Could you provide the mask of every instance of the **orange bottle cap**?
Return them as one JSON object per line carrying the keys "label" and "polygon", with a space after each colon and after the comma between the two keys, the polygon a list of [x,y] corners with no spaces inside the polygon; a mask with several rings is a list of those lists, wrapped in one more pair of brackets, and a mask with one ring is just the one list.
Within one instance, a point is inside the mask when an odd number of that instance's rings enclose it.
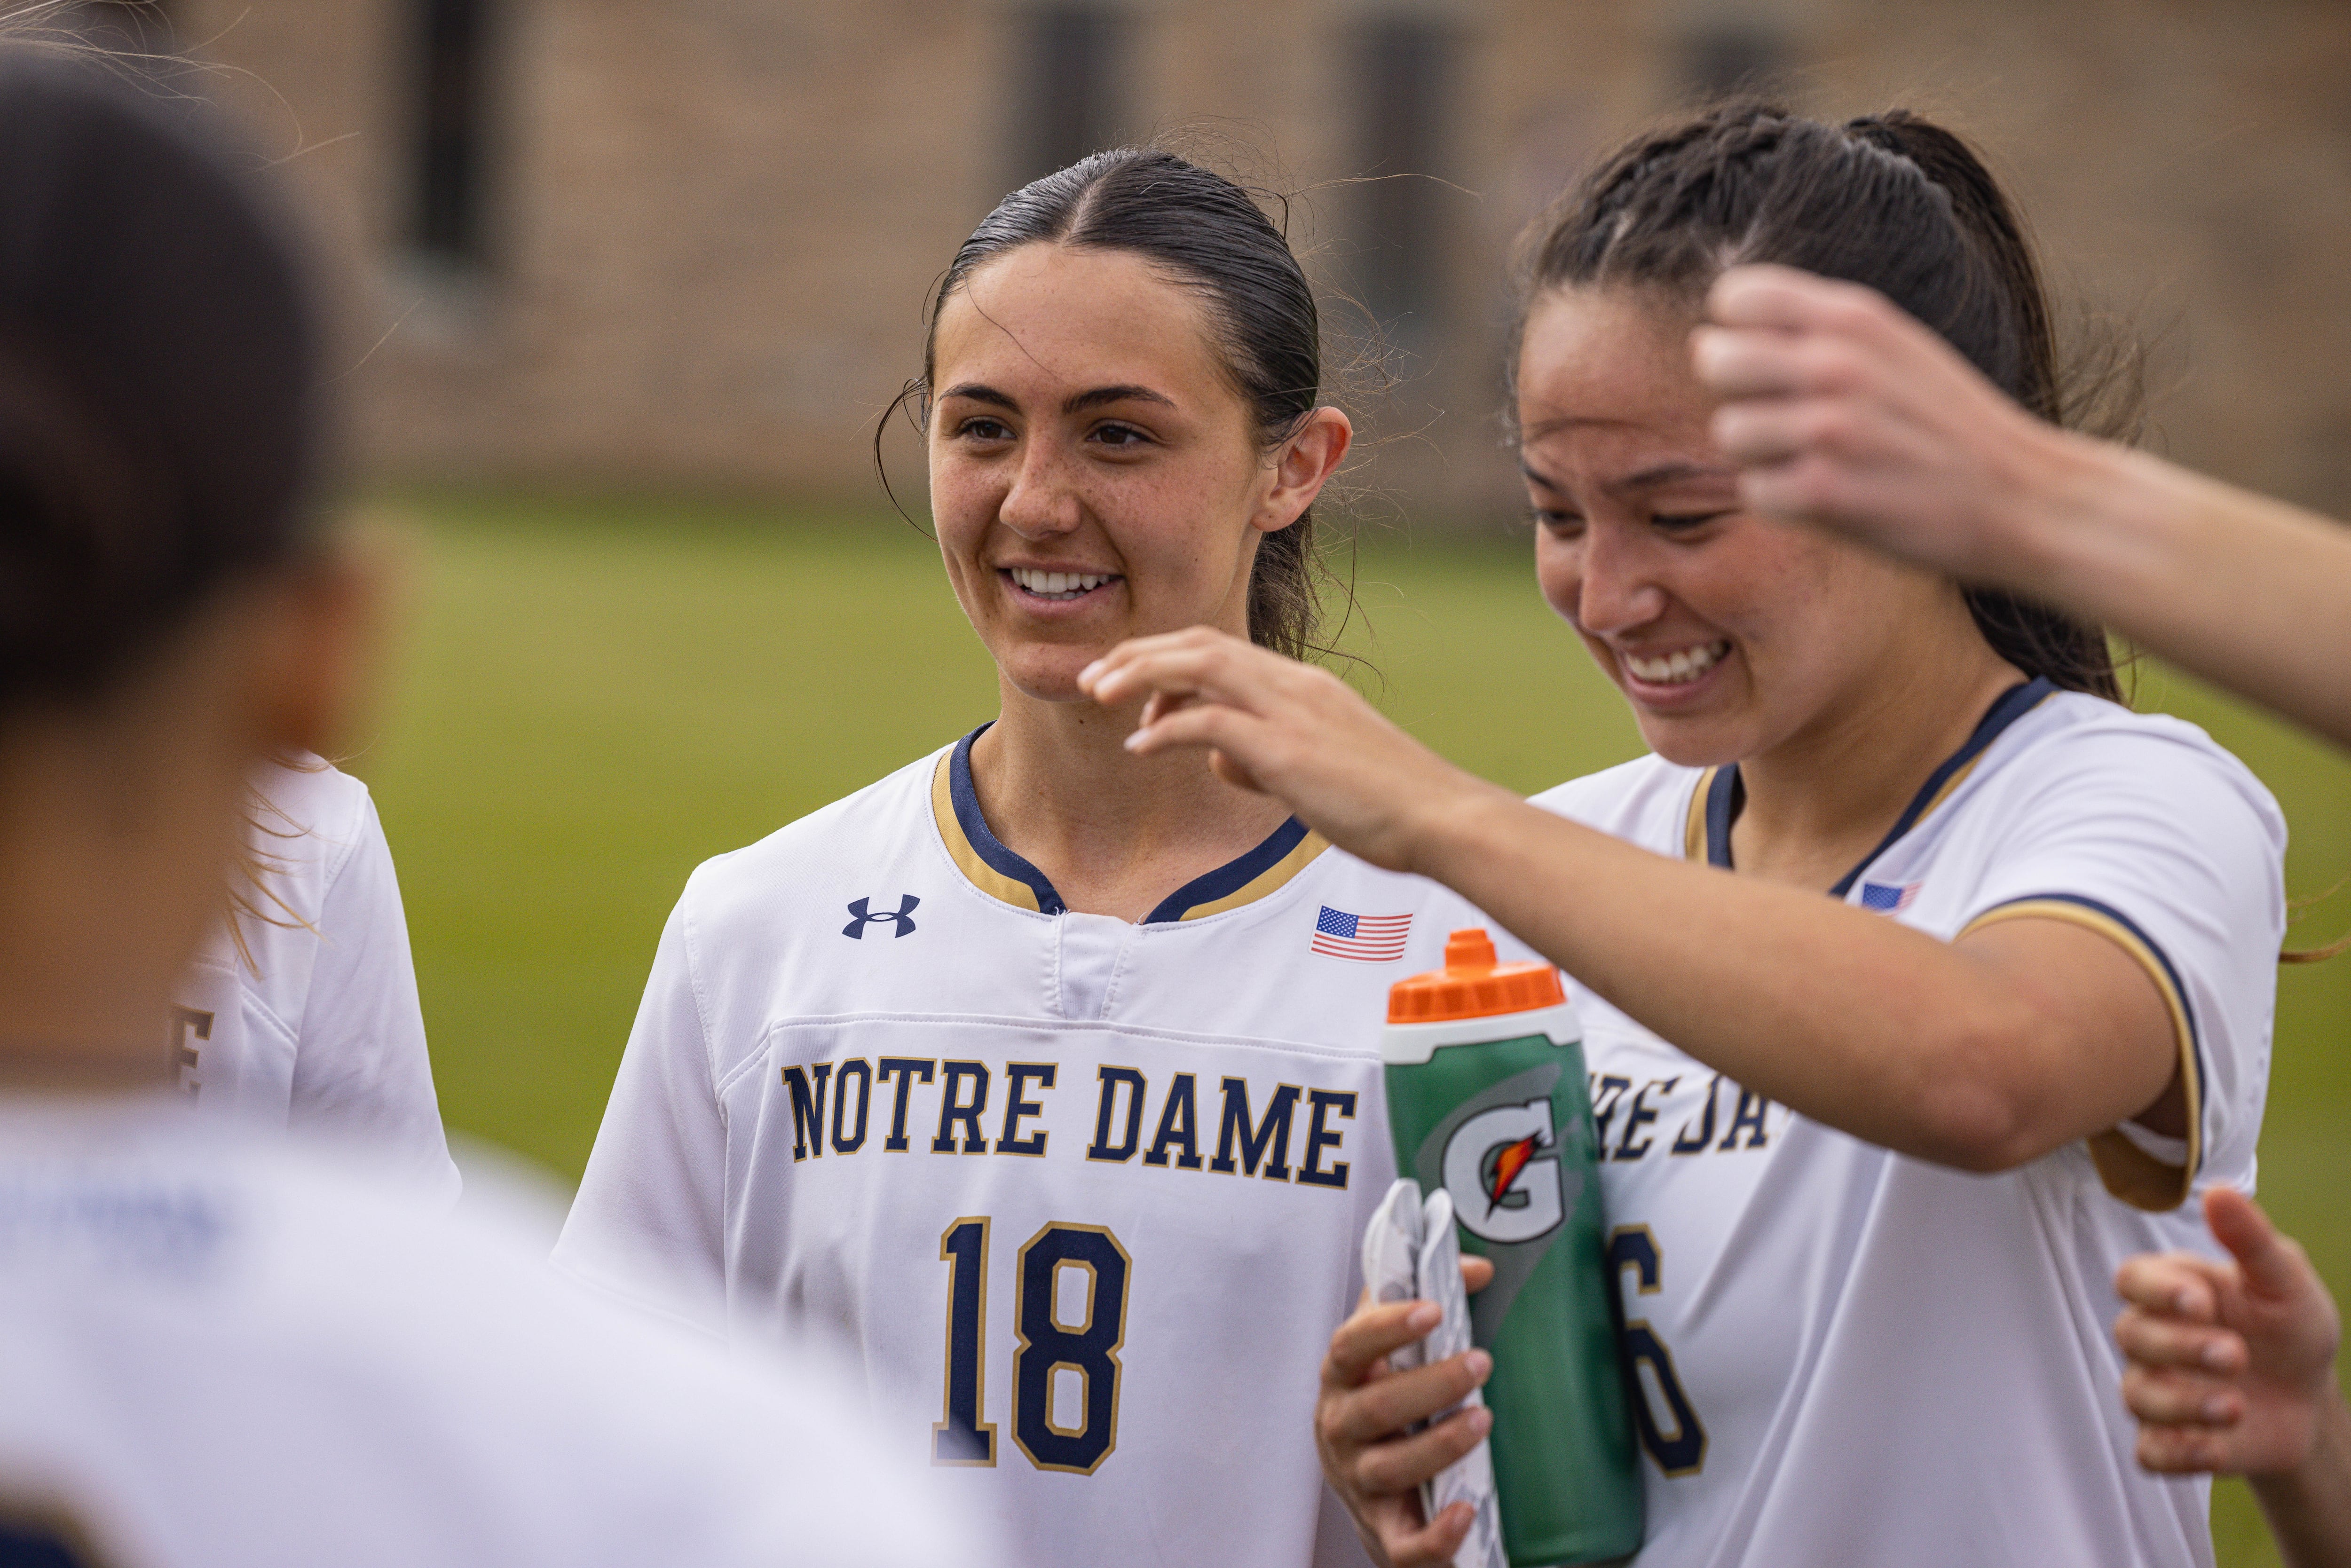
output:
{"label": "orange bottle cap", "polygon": [[1542,1009],[1563,1005],[1566,999],[1558,969],[1547,964],[1526,962],[1499,964],[1493,942],[1482,927],[1452,932],[1447,940],[1445,969],[1409,977],[1391,988],[1387,1021],[1391,1024],[1438,1022]]}

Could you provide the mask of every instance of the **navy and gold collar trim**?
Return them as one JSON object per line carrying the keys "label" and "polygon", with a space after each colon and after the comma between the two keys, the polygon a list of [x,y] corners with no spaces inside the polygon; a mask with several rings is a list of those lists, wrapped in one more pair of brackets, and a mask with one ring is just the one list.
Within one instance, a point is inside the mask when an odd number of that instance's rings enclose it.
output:
{"label": "navy and gold collar trim", "polygon": [[[1967,741],[1929,776],[1885,837],[1830,890],[1832,896],[1843,899],[1865,870],[1909,832],[1958,789],[1998,737],[2056,690],[2047,677],[2038,677],[2009,688],[1993,703]],[[1730,830],[1744,804],[1744,790],[1737,763],[1707,769],[1695,786],[1686,831],[1685,858],[1704,858],[1710,865],[1731,868]]]}
{"label": "navy and gold collar trim", "polygon": [[[964,737],[940,762],[933,779],[933,812],[948,853],[969,881],[982,892],[1016,907],[1050,915],[1064,914],[1067,906],[1042,871],[998,841],[984,819],[972,781],[969,758],[972,744],[989,727],[984,724]],[[1254,902],[1285,884],[1326,848],[1329,841],[1293,816],[1249,852],[1179,888],[1153,910],[1142,924],[1152,925],[1203,918]]]}

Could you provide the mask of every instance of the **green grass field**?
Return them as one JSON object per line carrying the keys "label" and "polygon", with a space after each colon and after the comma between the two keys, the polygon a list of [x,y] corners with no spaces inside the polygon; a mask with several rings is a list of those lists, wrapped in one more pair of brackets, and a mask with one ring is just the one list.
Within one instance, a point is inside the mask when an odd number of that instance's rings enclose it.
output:
{"label": "green grass field", "polygon": [[[451,1127],[498,1143],[573,1180],[585,1161],[663,919],[695,863],[746,843],[963,733],[994,711],[993,672],[954,604],[929,540],[893,517],[816,517],[747,508],[430,498],[392,509],[413,549],[412,610],[373,736],[348,763],[373,788],[400,864],[443,1108]],[[1387,540],[1364,552],[1358,576],[1370,632],[1349,640],[1381,673],[1369,687],[1391,714],[1450,758],[1528,791],[1638,754],[1638,736],[1622,703],[1536,596],[1522,547]],[[2338,1197],[2351,1169],[2351,960],[2284,970],[2261,1192],[2280,1220],[2304,1239],[2340,1295],[2351,1296],[2351,1211]],[[2294,830],[2288,887],[2297,898],[2324,894],[2351,869],[2351,762],[2173,674],[2142,671],[2139,703],[2191,717],[2249,761],[2282,800]],[[2215,1510],[2221,1563],[2275,1563],[2242,1488],[2227,1485]],[[2295,939],[2332,936],[2351,920],[2351,890],[2313,909]]]}

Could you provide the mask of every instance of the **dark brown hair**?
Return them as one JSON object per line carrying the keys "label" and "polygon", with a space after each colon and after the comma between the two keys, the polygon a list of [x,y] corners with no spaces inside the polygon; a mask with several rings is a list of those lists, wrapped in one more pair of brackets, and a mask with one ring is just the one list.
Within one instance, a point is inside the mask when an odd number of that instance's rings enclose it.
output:
{"label": "dark brown hair", "polygon": [[0,40],[0,717],[26,704],[86,701],[131,667],[233,578],[287,558],[304,535],[313,455],[317,360],[310,307],[295,256],[251,163],[236,161],[199,102],[163,99],[87,59]]}
{"label": "dark brown hair", "polygon": [[[1166,150],[1123,147],[1093,154],[1008,194],[961,246],[932,299],[923,376],[902,391],[899,403],[927,418],[938,312],[978,268],[1013,250],[1037,242],[1136,254],[1197,295],[1207,305],[1226,374],[1251,409],[1259,446],[1269,451],[1291,436],[1322,401],[1322,330],[1315,296],[1284,235],[1242,187]],[[1249,585],[1248,624],[1252,641],[1298,659],[1316,651],[1322,570],[1311,506],[1289,527],[1259,538]]]}
{"label": "dark brown hair", "polygon": [[[1769,261],[1870,287],[1937,331],[1992,382],[2040,418],[2065,423],[2090,400],[2070,396],[2061,375],[2048,295],[2025,229],[1984,164],[1959,135],[1899,110],[1831,126],[1766,102],[1738,100],[1622,147],[1537,220],[1521,241],[1518,325],[1540,294],[1556,287],[1617,287],[1649,289],[1693,305],[1727,267]],[[2114,658],[2102,627],[2000,589],[1966,588],[1964,597],[1980,633],[2008,664],[2060,686],[2121,701]]]}

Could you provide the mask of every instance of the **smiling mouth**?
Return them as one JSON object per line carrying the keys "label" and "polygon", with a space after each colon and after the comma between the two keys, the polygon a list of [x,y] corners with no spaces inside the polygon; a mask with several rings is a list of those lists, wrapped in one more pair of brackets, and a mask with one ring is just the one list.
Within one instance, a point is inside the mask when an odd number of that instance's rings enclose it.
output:
{"label": "smiling mouth", "polygon": [[1025,596],[1054,602],[1071,602],[1121,580],[1117,574],[1056,571],[1015,567],[1000,569],[1001,574]]}
{"label": "smiling mouth", "polygon": [[1625,651],[1618,654],[1625,669],[1637,679],[1649,685],[1674,685],[1691,684],[1704,675],[1730,652],[1731,643],[1726,639],[1675,652],[1670,656],[1646,658]]}

